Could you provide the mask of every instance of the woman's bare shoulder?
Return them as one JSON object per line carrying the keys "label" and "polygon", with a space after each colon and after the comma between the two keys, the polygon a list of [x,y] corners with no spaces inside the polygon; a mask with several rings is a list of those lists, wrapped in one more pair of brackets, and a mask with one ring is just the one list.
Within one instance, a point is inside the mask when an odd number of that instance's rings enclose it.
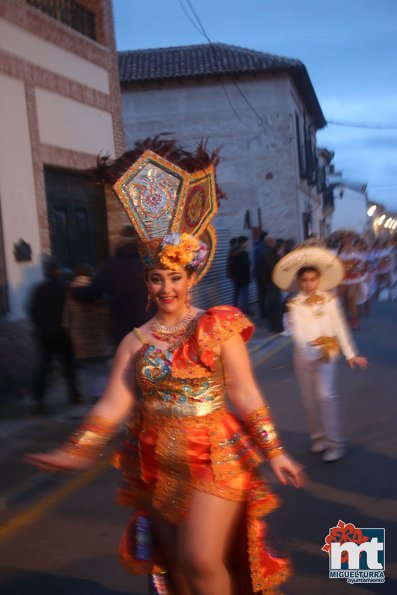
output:
{"label": "woman's bare shoulder", "polygon": [[135,329],[128,333],[123,339],[119,345],[117,352],[134,357],[135,355],[141,348],[144,342],[143,334],[141,337],[139,332],[135,332],[140,329]]}

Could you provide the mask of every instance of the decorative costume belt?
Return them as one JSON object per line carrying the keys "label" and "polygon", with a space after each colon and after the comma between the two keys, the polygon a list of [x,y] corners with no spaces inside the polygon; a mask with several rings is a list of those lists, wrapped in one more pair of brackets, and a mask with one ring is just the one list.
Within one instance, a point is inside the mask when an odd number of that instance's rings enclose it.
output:
{"label": "decorative costume belt", "polygon": [[171,417],[175,418],[184,417],[201,417],[212,413],[218,410],[224,406],[224,398],[223,394],[206,401],[190,401],[182,403],[170,403],[169,401],[155,400],[145,401],[143,407],[143,414],[156,415],[164,417]]}
{"label": "decorative costume belt", "polygon": [[321,361],[327,363],[331,360],[338,356],[340,351],[340,346],[339,341],[334,337],[322,336],[311,342],[311,346],[312,345],[321,349],[322,353]]}

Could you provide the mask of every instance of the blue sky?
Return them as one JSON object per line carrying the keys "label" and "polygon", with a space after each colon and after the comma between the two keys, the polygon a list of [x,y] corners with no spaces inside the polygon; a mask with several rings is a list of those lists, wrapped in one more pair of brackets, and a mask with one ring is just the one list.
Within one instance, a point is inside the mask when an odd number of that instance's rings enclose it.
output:
{"label": "blue sky", "polygon": [[[306,66],[327,121],[333,121],[363,124],[370,127],[356,128],[330,125],[318,134],[318,144],[335,152],[334,164],[346,178],[368,184],[369,197],[397,211],[397,0],[334,0],[330,2],[315,0],[190,0],[212,41],[228,43],[301,60]],[[117,46],[119,50],[205,43],[203,36],[195,29],[182,10],[181,3],[188,9],[188,0],[152,0],[145,2],[134,0],[113,0]]]}

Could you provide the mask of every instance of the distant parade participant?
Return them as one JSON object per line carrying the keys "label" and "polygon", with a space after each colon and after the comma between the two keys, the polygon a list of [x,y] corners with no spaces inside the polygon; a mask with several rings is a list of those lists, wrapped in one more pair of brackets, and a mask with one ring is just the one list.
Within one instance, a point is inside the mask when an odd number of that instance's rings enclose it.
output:
{"label": "distant parade participant", "polygon": [[392,241],[388,240],[383,242],[378,240],[375,250],[376,268],[376,293],[378,298],[382,289],[385,285],[388,290],[388,298],[390,302],[392,300],[392,296],[393,274],[395,266],[394,250]]}
{"label": "distant parade participant", "polygon": [[366,312],[369,313],[371,304],[376,294],[377,286],[377,277],[376,273],[377,269],[377,263],[376,252],[373,244],[367,251],[366,260],[366,264],[367,274],[369,281],[369,292],[368,299],[366,305]]}
{"label": "distant parade participant", "polygon": [[363,267],[363,279],[359,286],[357,294],[356,303],[358,307],[358,311],[361,313],[369,314],[371,298],[373,294],[372,287],[373,283],[372,280],[373,274],[371,270],[373,267],[373,255],[365,239],[363,238],[359,238],[356,243],[357,250],[361,252],[364,258]]}
{"label": "distant parade participant", "polygon": [[351,369],[357,366],[364,369],[367,365],[367,358],[360,356],[339,306],[337,296],[329,291],[336,287],[341,281],[344,273],[342,263],[334,253],[322,247],[308,247],[304,246],[296,249],[281,259],[275,268],[273,275],[274,283],[284,290],[292,290],[296,284],[300,292],[288,301],[288,319],[294,347],[294,368],[299,383],[309,428],[312,443],[311,450],[315,453],[323,453],[324,462],[333,462],[342,458],[346,452],[346,441],[341,420],[340,399],[336,384],[337,359],[341,349]]}
{"label": "distant parade participant", "polygon": [[338,289],[340,298],[347,317],[350,321],[351,327],[353,330],[357,329],[359,324],[358,307],[357,303],[359,298],[360,284],[365,282],[366,278],[366,258],[364,253],[359,250],[353,241],[352,233],[346,232],[342,238],[340,249],[338,254],[339,258],[342,262],[344,269],[344,277]]}

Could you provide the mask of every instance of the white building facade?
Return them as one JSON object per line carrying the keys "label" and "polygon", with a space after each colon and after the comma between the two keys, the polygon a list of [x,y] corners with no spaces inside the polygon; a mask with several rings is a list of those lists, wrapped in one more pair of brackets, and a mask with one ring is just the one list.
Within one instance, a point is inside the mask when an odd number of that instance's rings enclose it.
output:
{"label": "white building facade", "polygon": [[368,209],[368,199],[366,189],[366,184],[362,184],[344,179],[341,172],[332,173],[328,178],[328,185],[333,189],[334,203],[334,209],[331,222],[331,232],[343,229],[348,229],[362,235],[370,231],[371,223],[367,213]]}
{"label": "white building facade", "polygon": [[0,4],[0,297],[0,313],[16,318],[23,316],[27,298],[32,286],[42,275],[42,257],[46,254],[56,257],[62,265],[70,267],[79,261],[99,262],[108,252],[109,237],[119,229],[121,217],[102,189],[92,189],[80,171],[95,165],[97,153],[119,154],[124,148],[111,0],[71,0],[60,7],[59,3],[36,0],[2,0]]}
{"label": "white building facade", "polygon": [[322,198],[318,188],[318,161],[316,155],[316,130],[325,125],[324,117],[304,65],[297,61],[223,44],[119,52],[119,61],[122,95],[122,109],[127,148],[138,139],[167,132],[188,148],[202,139],[208,139],[209,148],[221,147],[221,162],[218,169],[218,182],[228,197],[221,205],[215,224],[229,238],[247,227],[258,227],[277,237],[290,238],[301,241],[311,233],[321,233]]}

